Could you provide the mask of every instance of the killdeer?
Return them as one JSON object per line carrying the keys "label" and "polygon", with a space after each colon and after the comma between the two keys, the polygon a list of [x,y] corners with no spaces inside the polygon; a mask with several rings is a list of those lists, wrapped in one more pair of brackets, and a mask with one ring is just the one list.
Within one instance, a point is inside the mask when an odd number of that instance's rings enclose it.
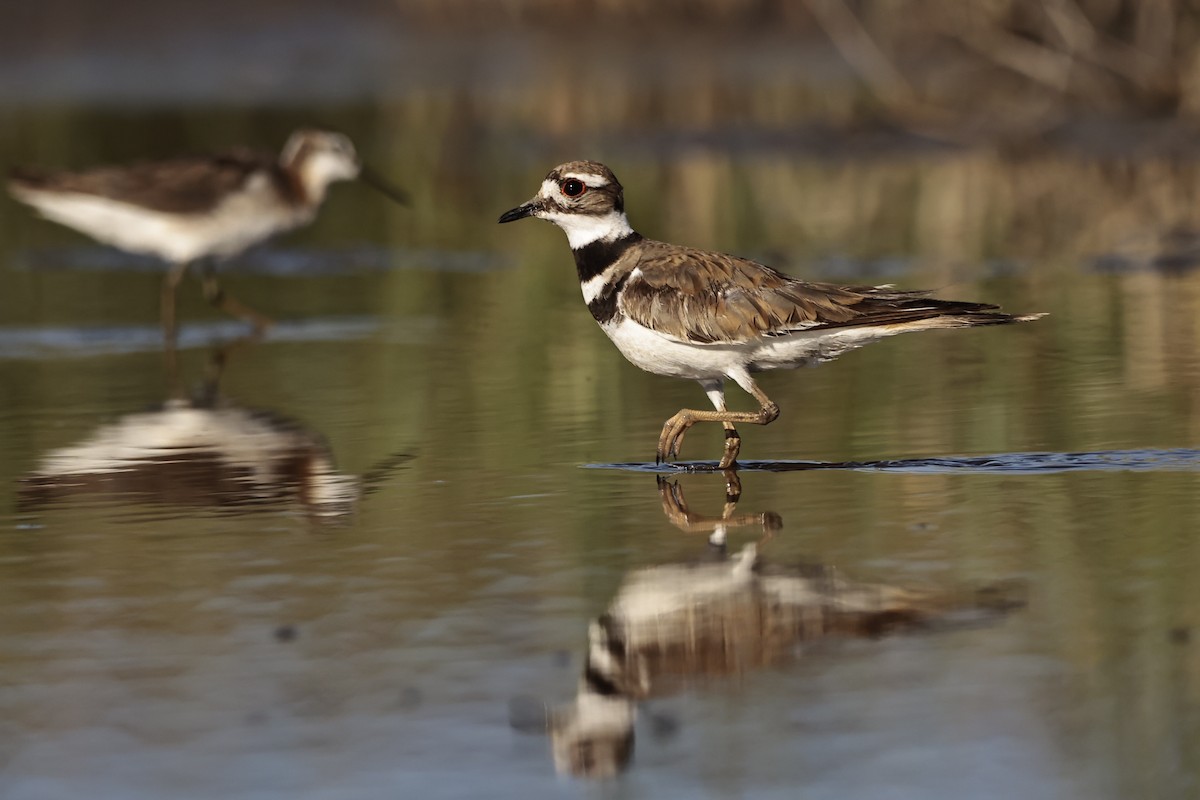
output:
{"label": "killdeer", "polygon": [[[551,221],[564,230],[574,256],[585,302],[599,325],[631,363],[651,373],[699,381],[716,410],[682,409],[664,423],[656,452],[658,463],[677,459],[685,432],[697,422],[720,422],[725,430],[725,449],[718,468],[727,469],[735,463],[741,445],[735,423],[769,424],[779,416],[779,407],[756,385],[751,373],[821,363],[886,336],[909,331],[1001,324],[1037,319],[1043,314],[1012,316],[989,304],[932,299],[926,291],[901,291],[888,286],[845,286],[802,281],[745,258],[646,239],[628,224],[621,185],[609,167],[595,161],[572,161],[551,169],[534,198],[500,216],[500,224],[534,216]],[[724,381],[731,380],[759,401],[758,411],[730,411],[725,406]]]}
{"label": "killdeer", "polygon": [[[361,163],[351,142],[344,134],[304,128],[293,133],[278,156],[242,148],[211,156],[184,157],[68,172],[47,173],[26,169],[14,170],[8,183],[12,197],[35,208],[42,216],[125,251],[156,256],[172,264],[163,285],[163,324],[169,335],[174,333],[174,290],[189,264],[199,259],[226,259],[274,235],[312,222],[332,182],[359,178],[398,202],[406,202],[405,196]],[[211,303],[262,328],[268,320],[225,294],[217,283],[210,263],[204,274],[204,294]]]}

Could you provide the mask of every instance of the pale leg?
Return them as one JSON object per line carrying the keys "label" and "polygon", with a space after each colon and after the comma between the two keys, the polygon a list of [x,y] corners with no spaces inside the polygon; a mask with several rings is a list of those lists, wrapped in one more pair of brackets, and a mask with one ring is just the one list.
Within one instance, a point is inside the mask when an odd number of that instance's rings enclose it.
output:
{"label": "pale leg", "polygon": [[779,408],[757,386],[747,373],[730,376],[759,402],[761,408],[756,412],[726,411],[722,380],[700,381],[717,410],[711,412],[683,408],[664,423],[655,458],[659,462],[672,460],[678,457],[682,440],[688,429],[697,422],[721,422],[726,432],[725,451],[718,468],[727,469],[733,465],[740,449],[740,438],[732,423],[743,422],[762,425],[768,424],[779,416]]}
{"label": "pale leg", "polygon": [[217,281],[214,268],[211,264],[206,264],[203,276],[203,293],[209,303],[231,315],[247,321],[251,323],[256,333],[260,333],[270,326],[273,321],[269,318],[244,305],[224,291]]}
{"label": "pale leg", "polygon": [[188,262],[173,263],[164,278],[160,299],[160,317],[165,341],[170,345],[174,344],[177,332],[176,311],[176,303],[177,287],[188,267]]}
{"label": "pale leg", "polygon": [[[718,467],[724,470],[730,469],[736,462],[737,456],[740,450],[741,441],[740,436],[731,421],[724,421],[723,425],[725,433],[724,453]],[[724,393],[724,382],[720,381],[700,382],[715,409],[720,412],[727,412]]]}

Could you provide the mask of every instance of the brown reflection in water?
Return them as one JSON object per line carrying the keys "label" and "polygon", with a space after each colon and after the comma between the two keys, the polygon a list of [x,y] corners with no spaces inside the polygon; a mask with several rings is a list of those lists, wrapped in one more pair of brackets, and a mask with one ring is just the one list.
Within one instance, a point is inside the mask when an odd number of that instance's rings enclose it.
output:
{"label": "brown reflection in water", "polygon": [[725,502],[720,516],[703,515],[691,511],[688,504],[680,481],[671,481],[659,474],[656,479],[664,514],[672,525],[686,532],[709,532],[709,542],[720,547],[725,544],[728,529],[737,527],[760,526],[763,534],[760,544],[764,543],[772,537],[776,531],[782,528],[782,518],[775,512],[735,514],[736,508],[742,494],[742,486],[736,470],[731,469],[723,472],[726,483]]}
{"label": "brown reflection in water", "polygon": [[[158,409],[128,414],[102,426],[81,442],[45,453],[34,471],[20,480],[17,509],[28,513],[83,494],[110,497],[146,504],[244,511],[259,508],[298,505],[309,518],[325,521],[343,518],[355,511],[368,479],[338,472],[329,446],[321,435],[278,413],[240,407],[220,397],[218,387],[229,354],[252,341],[242,338],[212,351],[203,387],[193,399],[184,399],[179,384],[174,347],[167,339],[166,362],[172,396]],[[393,459],[383,470],[389,470],[401,462]]]}
{"label": "brown reflection in water", "polygon": [[[735,554],[708,563],[671,564],[630,571],[605,613],[590,623],[584,671],[574,702],[549,714],[548,725],[556,768],[563,773],[590,778],[607,778],[625,770],[633,754],[637,703],[648,698],[669,694],[687,683],[739,675],[779,663],[794,655],[796,644],[825,637],[879,637],[899,630],[993,619],[1022,604],[1017,586],[994,586],[971,591],[936,591],[850,581],[826,565],[785,566],[767,563],[759,553],[759,544],[748,544]],[[671,523],[686,530],[722,531],[728,526],[757,524],[767,540],[783,523],[775,512],[734,515],[741,486],[733,472],[727,474],[726,506],[720,518],[690,514],[680,484],[658,479],[664,510]]]}

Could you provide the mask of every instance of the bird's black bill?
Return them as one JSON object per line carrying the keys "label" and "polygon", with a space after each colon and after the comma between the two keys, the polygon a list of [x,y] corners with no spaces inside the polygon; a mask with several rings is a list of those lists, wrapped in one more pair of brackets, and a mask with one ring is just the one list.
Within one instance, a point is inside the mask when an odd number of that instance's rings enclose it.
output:
{"label": "bird's black bill", "polygon": [[359,179],[365,184],[376,190],[393,201],[406,206],[410,205],[410,198],[407,192],[399,188],[375,171],[365,165],[361,165],[359,175]]}
{"label": "bird's black bill", "polygon": [[500,223],[506,223],[532,216],[536,209],[534,203],[530,202],[518,207],[510,210],[501,215],[498,221]]}

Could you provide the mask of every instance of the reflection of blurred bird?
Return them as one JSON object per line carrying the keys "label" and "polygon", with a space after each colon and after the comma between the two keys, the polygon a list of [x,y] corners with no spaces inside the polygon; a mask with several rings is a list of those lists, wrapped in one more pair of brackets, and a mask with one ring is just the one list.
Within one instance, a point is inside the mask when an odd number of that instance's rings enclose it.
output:
{"label": "reflection of blurred bird", "polygon": [[337,472],[328,446],[321,437],[273,414],[230,406],[206,406],[173,399],[158,410],[130,414],[93,432],[85,441],[46,453],[34,473],[22,480],[21,507],[31,509],[76,494],[114,495],[163,504],[233,509],[273,506],[295,501],[315,518],[331,519],[349,514],[355,508],[361,491],[358,477]]}
{"label": "reflection of blurred bird", "polygon": [[[755,384],[751,373],[823,362],[883,337],[907,331],[1007,323],[1034,319],[1041,315],[1010,316],[992,305],[931,299],[927,292],[895,290],[889,287],[852,287],[804,282],[747,259],[644,239],[630,227],[624,211],[623,188],[608,167],[588,160],[565,163],[548,173],[534,199],[501,215],[501,224],[533,215],[553,222],[567,233],[588,309],[625,357],[638,367],[657,374],[698,380],[717,410],[713,411],[682,409],[664,424],[657,449],[658,461],[677,458],[685,432],[698,421],[722,422],[727,440],[720,468],[734,464],[741,445],[734,423],[768,424],[778,417],[779,409]],[[751,413],[726,410],[723,383],[729,378],[759,401],[760,409]]]}
{"label": "reflection of blurred bird", "polygon": [[[111,496],[135,502],[239,511],[297,505],[312,519],[333,520],[353,513],[361,497],[377,483],[410,459],[406,454],[393,454],[361,477],[338,472],[326,439],[295,421],[274,413],[240,407],[219,398],[218,387],[229,353],[251,340],[233,341],[212,352],[202,389],[193,400],[182,400],[177,389],[161,408],[128,414],[95,430],[83,441],[45,453],[36,469],[20,481],[19,507],[28,512],[76,495]],[[177,364],[172,344],[167,341],[168,384],[178,386]]]}
{"label": "reflection of blurred bird", "polygon": [[[274,235],[312,222],[332,182],[360,178],[402,203],[404,196],[362,165],[350,140],[342,134],[318,130],[299,130],[291,136],[279,156],[240,149],[213,156],[184,157],[73,172],[41,173],[26,169],[14,171],[8,184],[13,197],[37,209],[43,216],[126,251],[157,256],[173,264],[164,284],[164,325],[170,332],[175,325],[168,302],[188,263],[199,259],[230,257]],[[262,326],[266,320],[222,293],[210,271],[205,274],[205,295],[213,304]]]}

